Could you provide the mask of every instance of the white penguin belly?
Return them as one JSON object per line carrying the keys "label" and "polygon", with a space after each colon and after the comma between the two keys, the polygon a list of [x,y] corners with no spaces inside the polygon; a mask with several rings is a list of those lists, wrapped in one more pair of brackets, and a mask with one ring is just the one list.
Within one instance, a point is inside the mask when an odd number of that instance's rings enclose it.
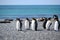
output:
{"label": "white penguin belly", "polygon": [[26,19],[25,24],[25,29],[28,29],[29,27],[29,23]]}
{"label": "white penguin belly", "polygon": [[56,21],[54,26],[54,30],[58,30],[58,22]]}
{"label": "white penguin belly", "polygon": [[20,30],[20,22],[18,20],[16,23],[16,29],[19,30]]}
{"label": "white penguin belly", "polygon": [[32,21],[31,28],[33,30],[35,30],[35,21]]}

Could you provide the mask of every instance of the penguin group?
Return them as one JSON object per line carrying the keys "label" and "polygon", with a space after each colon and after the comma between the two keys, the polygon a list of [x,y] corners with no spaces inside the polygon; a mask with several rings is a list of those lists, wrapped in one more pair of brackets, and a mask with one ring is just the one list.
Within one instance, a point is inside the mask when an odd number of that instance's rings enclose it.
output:
{"label": "penguin group", "polygon": [[[25,30],[33,30],[37,31],[38,25],[38,23],[36,19],[34,18],[31,19],[33,20],[29,20],[27,17],[24,21],[24,24]],[[50,26],[52,25],[51,17],[47,18],[46,17],[43,23],[43,28],[47,30],[50,30]],[[57,31],[59,30],[60,26],[59,27],[60,23],[59,25],[59,20],[57,15],[53,15],[54,23],[54,30]],[[22,31],[22,22],[19,17],[18,19],[17,17],[16,22],[16,28],[18,31]]]}

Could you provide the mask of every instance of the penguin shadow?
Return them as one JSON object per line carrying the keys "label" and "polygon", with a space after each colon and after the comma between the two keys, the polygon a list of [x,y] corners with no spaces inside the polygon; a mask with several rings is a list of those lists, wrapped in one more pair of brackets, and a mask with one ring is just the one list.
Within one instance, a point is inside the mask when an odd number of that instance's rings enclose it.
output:
{"label": "penguin shadow", "polygon": [[60,28],[59,31],[60,33]]}
{"label": "penguin shadow", "polygon": [[37,29],[37,31],[43,31],[43,29]]}

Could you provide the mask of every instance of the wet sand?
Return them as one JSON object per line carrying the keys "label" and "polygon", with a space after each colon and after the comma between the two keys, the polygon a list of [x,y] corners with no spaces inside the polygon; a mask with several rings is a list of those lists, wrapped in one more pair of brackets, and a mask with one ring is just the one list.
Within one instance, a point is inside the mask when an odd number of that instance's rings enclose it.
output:
{"label": "wet sand", "polygon": [[11,23],[0,23],[0,40],[60,40],[60,31],[56,32],[53,30],[53,27],[54,21],[51,27],[51,29],[52,30],[48,31],[45,29],[43,29],[42,24],[43,26],[43,22],[38,22],[38,31],[26,30],[25,31],[24,24],[24,20],[23,23],[23,29],[22,27],[23,31],[17,31],[16,28],[16,21],[12,21]]}

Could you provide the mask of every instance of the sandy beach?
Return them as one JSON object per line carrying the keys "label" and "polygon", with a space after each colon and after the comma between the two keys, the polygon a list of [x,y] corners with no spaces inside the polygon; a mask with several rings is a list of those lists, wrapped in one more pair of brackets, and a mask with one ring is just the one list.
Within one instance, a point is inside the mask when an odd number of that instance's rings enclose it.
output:
{"label": "sandy beach", "polygon": [[0,23],[0,40],[60,40],[60,31],[56,32],[53,30],[54,21],[52,24],[51,28],[50,29],[52,30],[48,31],[45,29],[43,29],[42,24],[43,26],[43,22],[38,22],[38,31],[26,30],[25,31],[24,25],[24,21],[22,22],[23,24],[23,29],[22,27],[23,31],[17,31],[16,28],[16,21],[14,20],[15,21],[11,21],[11,23]]}

